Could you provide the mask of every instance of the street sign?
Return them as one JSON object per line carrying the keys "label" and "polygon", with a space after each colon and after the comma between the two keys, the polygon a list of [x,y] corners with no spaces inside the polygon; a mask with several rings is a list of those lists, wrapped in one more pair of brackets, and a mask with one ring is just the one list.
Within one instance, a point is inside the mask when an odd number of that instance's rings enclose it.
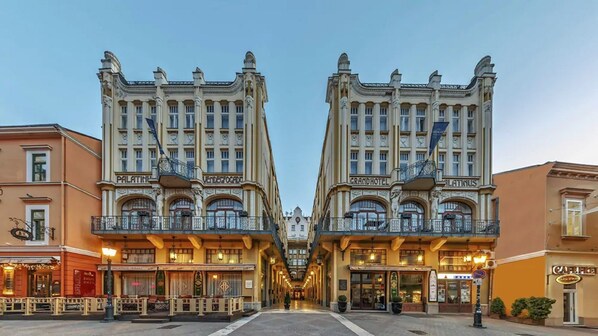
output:
{"label": "street sign", "polygon": [[472,274],[472,278],[477,279],[484,279],[486,276],[486,272],[482,269],[478,269],[480,270],[475,270]]}
{"label": "street sign", "polygon": [[476,285],[482,285],[482,283],[483,279],[481,278],[474,278],[473,280],[473,284]]}

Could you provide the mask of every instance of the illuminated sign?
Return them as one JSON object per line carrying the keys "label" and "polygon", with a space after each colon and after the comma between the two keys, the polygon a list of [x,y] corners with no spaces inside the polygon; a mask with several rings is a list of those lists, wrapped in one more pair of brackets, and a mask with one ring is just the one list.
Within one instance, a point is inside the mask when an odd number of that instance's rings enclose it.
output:
{"label": "illuminated sign", "polygon": [[579,275],[592,276],[596,275],[596,266],[572,266],[556,265],[552,265],[552,274],[558,275],[565,274],[575,274]]}
{"label": "illuminated sign", "polygon": [[556,280],[557,283],[565,285],[574,284],[580,282],[582,279],[579,275],[575,274],[564,274],[557,277]]}

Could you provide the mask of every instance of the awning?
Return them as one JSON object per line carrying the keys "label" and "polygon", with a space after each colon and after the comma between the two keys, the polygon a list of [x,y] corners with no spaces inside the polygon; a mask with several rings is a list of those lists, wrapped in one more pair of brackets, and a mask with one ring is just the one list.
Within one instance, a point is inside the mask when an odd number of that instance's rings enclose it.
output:
{"label": "awning", "polygon": [[[256,266],[255,264],[112,264],[111,269],[114,271],[155,271],[159,270],[176,271],[250,271],[255,270]],[[98,265],[98,270],[102,271],[107,270],[107,264]]]}
{"label": "awning", "polygon": [[0,264],[54,264],[60,262],[60,256],[51,256],[49,257],[4,257],[0,258]]}
{"label": "awning", "polygon": [[432,270],[432,266],[398,266],[376,265],[363,265],[359,266],[355,265],[348,266],[349,270],[354,271],[412,271],[428,271]]}

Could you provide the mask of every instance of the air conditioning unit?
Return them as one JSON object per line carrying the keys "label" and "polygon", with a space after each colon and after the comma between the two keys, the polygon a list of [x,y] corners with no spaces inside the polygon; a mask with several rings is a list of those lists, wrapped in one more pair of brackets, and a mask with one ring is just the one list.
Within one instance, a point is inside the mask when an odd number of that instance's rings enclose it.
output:
{"label": "air conditioning unit", "polygon": [[484,268],[487,269],[495,269],[498,265],[497,261],[494,259],[490,259],[486,260]]}
{"label": "air conditioning unit", "polygon": [[495,259],[495,251],[489,250],[483,250],[481,251],[487,255],[487,259]]}

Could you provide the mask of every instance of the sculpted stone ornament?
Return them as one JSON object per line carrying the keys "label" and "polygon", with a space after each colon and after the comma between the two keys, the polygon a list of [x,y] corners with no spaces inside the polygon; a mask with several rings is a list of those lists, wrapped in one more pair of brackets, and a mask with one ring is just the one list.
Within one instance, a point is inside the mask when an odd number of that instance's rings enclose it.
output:
{"label": "sculpted stone ornament", "polygon": [[348,98],[345,96],[340,99],[340,104],[341,110],[345,111],[348,107]]}
{"label": "sculpted stone ornament", "polygon": [[194,197],[195,215],[197,216],[201,216],[202,214],[203,200],[203,192],[201,189],[197,188],[193,188],[192,190]]}
{"label": "sculpted stone ornament", "polygon": [[156,200],[157,216],[163,216],[163,215],[164,196],[161,190],[156,188],[157,189],[154,189],[156,196]]}
{"label": "sculpted stone ornament", "polygon": [[203,101],[201,97],[197,96],[195,98],[195,102],[197,116],[200,118],[200,121],[202,116],[201,109],[202,103]]}
{"label": "sculpted stone ornament", "polygon": [[400,106],[400,102],[399,98],[395,96],[392,100],[392,104],[395,109],[398,109]]}
{"label": "sculpted stone ornament", "polygon": [[441,191],[440,189],[433,189],[431,193],[431,218],[436,219],[437,219],[438,215],[439,201],[440,201]]}
{"label": "sculpted stone ornament", "polygon": [[393,214],[393,218],[399,218],[400,201],[401,199],[402,194],[402,190],[400,189],[393,189],[390,196],[391,200],[391,206]]}
{"label": "sculpted stone ornament", "polygon": [[254,105],[254,99],[251,95],[247,95],[245,99],[246,104],[249,111],[253,111]]}

